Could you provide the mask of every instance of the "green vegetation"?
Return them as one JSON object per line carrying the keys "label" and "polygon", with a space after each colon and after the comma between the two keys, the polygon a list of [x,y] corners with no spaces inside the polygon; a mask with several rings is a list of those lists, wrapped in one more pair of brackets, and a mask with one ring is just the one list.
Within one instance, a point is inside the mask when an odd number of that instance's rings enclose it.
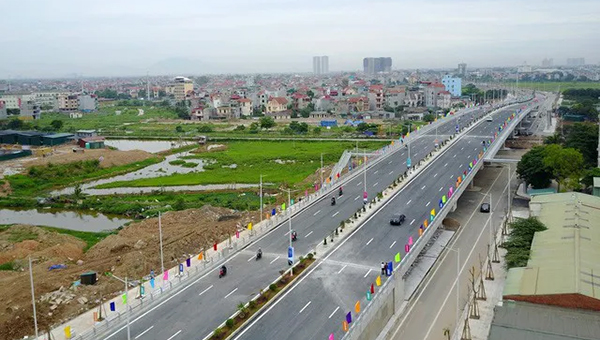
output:
{"label": "green vegetation", "polygon": [[587,88],[596,89],[600,89],[600,82],[548,82],[550,81],[542,82],[530,82],[520,81],[518,85],[519,88],[524,88],[537,90],[544,91],[551,91],[555,92],[560,88],[561,92],[568,89],[589,89]]}
{"label": "green vegetation", "polygon": [[501,99],[505,98],[508,94],[508,91],[505,89],[492,89],[484,91],[478,88],[474,84],[470,83],[462,88],[462,96],[470,96],[474,102],[483,103],[484,99],[498,98]]}
{"label": "green vegetation", "polygon": [[[256,141],[254,142],[233,142],[227,143],[227,150],[189,156],[185,158],[196,158],[213,161],[204,166],[205,171],[185,174],[177,174],[161,177],[109,183],[98,186],[98,188],[161,186],[194,185],[240,183],[257,183],[260,175],[264,175],[264,181],[268,183],[293,185],[303,180],[308,176],[314,173],[320,166],[320,156],[323,152],[325,165],[337,162],[343,151],[347,149],[354,149],[357,144],[349,142],[326,142],[286,141],[278,142]],[[361,142],[358,147],[372,150],[387,144],[387,142]]]}
{"label": "green vegetation", "polygon": [[186,163],[185,161],[180,159],[175,159],[177,160],[170,161],[169,164],[172,165],[182,165]]}
{"label": "green vegetation", "polygon": [[523,219],[519,218],[510,224],[511,230],[508,240],[501,246],[508,251],[505,257],[507,268],[521,267],[525,267],[529,258],[530,250],[535,232],[547,230],[546,226],[534,217],[529,217],[531,218]]}
{"label": "green vegetation", "polygon": [[582,154],[578,150],[571,148],[564,148],[560,145],[556,144],[541,146],[537,146],[533,148],[522,157],[517,166],[517,173],[519,177],[536,189],[548,187],[552,179],[557,181],[560,189],[561,185],[567,184],[572,187],[577,187],[580,178],[584,169],[583,167],[584,163]]}
{"label": "green vegetation", "polygon": [[17,266],[15,262],[14,261],[10,261],[2,264],[0,264],[0,271],[14,271]]}
{"label": "green vegetation", "polygon": [[162,159],[158,157],[154,157],[138,162],[115,167],[105,168],[100,167],[99,160],[91,160],[60,164],[55,164],[51,163],[44,166],[35,166],[30,168],[26,174],[19,174],[6,177],[9,182],[13,191],[13,196],[27,196],[36,195],[45,190],[72,185],[78,182],[102,178],[102,177],[113,176],[124,173],[137,170],[150,165],[160,162]]}
{"label": "green vegetation", "polygon": [[38,238],[38,234],[35,233],[28,230],[15,229],[11,229],[10,231],[10,235],[8,237],[8,241],[14,243],[18,243],[27,240],[35,240]]}
{"label": "green vegetation", "polygon": [[83,250],[85,252],[93,246],[105,238],[112,234],[116,234],[117,231],[91,232],[81,231],[66,229],[50,227],[42,226],[38,226],[47,231],[70,235],[79,239],[87,243]]}

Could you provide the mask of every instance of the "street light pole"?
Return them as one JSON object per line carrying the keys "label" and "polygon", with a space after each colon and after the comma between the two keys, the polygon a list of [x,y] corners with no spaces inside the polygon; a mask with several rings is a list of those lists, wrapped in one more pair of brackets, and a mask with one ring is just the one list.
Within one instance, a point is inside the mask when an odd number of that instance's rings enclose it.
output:
{"label": "street light pole", "polygon": [[125,305],[126,309],[126,313],[127,331],[127,339],[130,340],[130,310],[128,304],[128,283],[127,285],[128,279],[129,278],[125,277],[125,299],[126,303]]}
{"label": "street light pole", "polygon": [[320,188],[322,188],[323,184],[323,153],[321,153],[321,162],[320,175],[320,179],[321,183],[320,184]]}
{"label": "street light pole", "polygon": [[365,197],[367,192],[367,185],[366,181],[367,179],[366,174],[367,168],[367,164],[366,149],[363,149],[363,158],[364,166],[363,177],[364,187],[363,200],[366,204],[366,200],[367,198]]}
{"label": "street light pole", "polygon": [[162,233],[161,218],[161,214],[159,211],[159,219],[158,223],[159,227],[159,236],[160,250],[161,268],[161,273],[163,273],[163,275],[165,271],[164,268],[164,261],[163,250]]}
{"label": "street light pole", "polygon": [[[288,209],[291,209],[289,210],[288,219],[288,224],[290,236],[289,239],[289,246],[291,249],[292,245],[292,229],[291,214],[292,216],[291,207],[291,190],[289,189],[287,189],[288,195]],[[291,267],[290,270],[291,275],[293,275],[293,267]]]}
{"label": "street light pole", "polygon": [[263,219],[263,198],[262,183],[262,179],[263,175],[261,173],[260,178],[259,188],[260,202],[260,221],[262,225]]}
{"label": "street light pole", "polygon": [[34,322],[35,334],[35,339],[37,340],[38,338],[38,331],[37,318],[36,307],[34,290],[34,286],[32,268],[32,263],[31,256],[29,256],[29,272],[30,276],[31,292],[32,299],[33,313]]}

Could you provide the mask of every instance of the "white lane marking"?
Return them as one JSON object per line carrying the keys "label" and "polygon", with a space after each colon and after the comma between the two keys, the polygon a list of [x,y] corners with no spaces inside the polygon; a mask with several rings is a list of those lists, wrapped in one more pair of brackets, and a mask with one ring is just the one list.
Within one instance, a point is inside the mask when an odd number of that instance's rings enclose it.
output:
{"label": "white lane marking", "polygon": [[444,167],[447,167],[448,163],[445,163]]}
{"label": "white lane marking", "polygon": [[392,175],[393,174],[393,170],[389,172],[389,175]]}
{"label": "white lane marking", "polygon": [[369,269],[369,271],[362,277],[365,278],[366,278],[372,270],[373,269]]}
{"label": "white lane marking", "polygon": [[452,174],[450,177],[450,179],[453,179],[454,175]]}
{"label": "white lane marking", "polygon": [[440,187],[439,191],[441,192],[443,189],[443,187]]}
{"label": "white lane marking", "polygon": [[412,201],[412,199],[408,201],[407,204],[408,206]]}
{"label": "white lane marking", "polygon": [[290,234],[291,231],[289,230],[284,234],[286,235]]}
{"label": "white lane marking", "polygon": [[299,312],[298,314],[302,313],[311,303],[311,301],[309,301]]}
{"label": "white lane marking", "polygon": [[339,214],[339,211],[338,211],[331,216],[334,217]]}
{"label": "white lane marking", "polygon": [[255,256],[253,256],[246,261],[249,262],[255,258]]}
{"label": "white lane marking", "polygon": [[427,203],[426,206],[427,207],[430,205],[431,201]]}
{"label": "white lane marking", "polygon": [[322,211],[320,210],[319,210],[312,215],[315,216]]}
{"label": "white lane marking", "polygon": [[348,265],[344,265],[338,272],[339,275],[347,266]]}
{"label": "white lane marking", "polygon": [[271,261],[270,264],[272,264],[281,257],[279,255],[278,257]]}
{"label": "white lane marking", "polygon": [[366,243],[367,247],[373,240],[373,238],[372,238]]}
{"label": "white lane marking", "polygon": [[377,182],[372,186],[374,187],[378,185],[378,182]]}
{"label": "white lane marking", "polygon": [[203,294],[212,288],[213,288],[213,285],[210,286],[201,292],[200,291],[199,296],[203,295]]}
{"label": "white lane marking", "polygon": [[178,335],[183,331],[180,330],[173,335],[166,340],[170,340],[172,339]]}
{"label": "white lane marking", "polygon": [[361,181],[356,185],[359,186],[362,184],[362,181]]}
{"label": "white lane marking", "polygon": [[389,248],[391,249],[396,243],[398,241],[394,241],[390,246]]}
{"label": "white lane marking", "polygon": [[413,219],[410,224],[411,226],[415,221],[415,219]]}
{"label": "white lane marking", "polygon": [[357,196],[354,200],[356,201],[357,200],[361,197],[359,196]]}
{"label": "white lane marking", "polygon": [[155,326],[150,326],[150,327],[135,337],[134,339],[138,339],[139,338],[152,329]]}
{"label": "white lane marking", "polygon": [[388,164],[392,164],[393,161],[391,159],[388,163]]}
{"label": "white lane marking", "polygon": [[224,297],[225,299],[229,297],[231,295],[236,291],[239,289],[237,288],[236,288],[233,290],[228,294]]}
{"label": "white lane marking", "polygon": [[464,146],[463,148],[462,146],[461,151],[464,150]]}
{"label": "white lane marking", "polygon": [[453,156],[454,159],[457,155],[456,154]]}
{"label": "white lane marking", "polygon": [[470,156],[469,154],[468,159],[471,159],[471,155]]}
{"label": "white lane marking", "polygon": [[426,188],[426,185],[425,185],[420,189],[423,190]]}
{"label": "white lane marking", "polygon": [[433,177],[435,177],[433,178],[437,177],[438,173],[436,173]]}
{"label": "white lane marking", "polygon": [[307,234],[306,235],[305,237],[311,236],[310,235],[314,232],[312,231]]}
{"label": "white lane marking", "polygon": [[328,318],[331,319],[332,316],[338,311],[340,307],[338,306],[330,315]]}
{"label": "white lane marking", "polygon": [[471,140],[468,140],[469,145],[471,142]]}

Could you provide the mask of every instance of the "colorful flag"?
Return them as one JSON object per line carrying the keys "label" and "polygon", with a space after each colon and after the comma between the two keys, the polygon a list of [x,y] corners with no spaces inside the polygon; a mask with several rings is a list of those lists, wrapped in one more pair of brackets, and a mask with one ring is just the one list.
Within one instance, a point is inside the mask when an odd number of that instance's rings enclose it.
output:
{"label": "colorful flag", "polygon": [[413,238],[414,237],[410,236],[408,242],[408,243],[411,247],[413,243]]}
{"label": "colorful flag", "polygon": [[169,276],[168,273],[169,273],[167,269],[163,274],[163,281],[168,281]]}
{"label": "colorful flag", "polygon": [[355,304],[355,311],[357,314],[360,313],[360,301],[357,301]]}
{"label": "colorful flag", "polygon": [[127,294],[123,294],[122,297],[122,302],[123,304],[127,304]]}
{"label": "colorful flag", "polygon": [[395,262],[400,262],[401,260],[401,256],[399,252],[395,255]]}
{"label": "colorful flag", "polygon": [[348,312],[346,315],[346,321],[349,325],[352,321],[352,319],[351,312]]}

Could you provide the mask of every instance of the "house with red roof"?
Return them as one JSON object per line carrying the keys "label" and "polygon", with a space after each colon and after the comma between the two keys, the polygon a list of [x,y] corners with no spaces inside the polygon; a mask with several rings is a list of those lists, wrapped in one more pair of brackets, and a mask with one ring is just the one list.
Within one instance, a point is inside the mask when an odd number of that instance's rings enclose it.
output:
{"label": "house with red roof", "polygon": [[287,110],[287,107],[288,101],[286,98],[282,97],[271,97],[267,103],[266,108],[266,112],[268,113],[281,112]]}

